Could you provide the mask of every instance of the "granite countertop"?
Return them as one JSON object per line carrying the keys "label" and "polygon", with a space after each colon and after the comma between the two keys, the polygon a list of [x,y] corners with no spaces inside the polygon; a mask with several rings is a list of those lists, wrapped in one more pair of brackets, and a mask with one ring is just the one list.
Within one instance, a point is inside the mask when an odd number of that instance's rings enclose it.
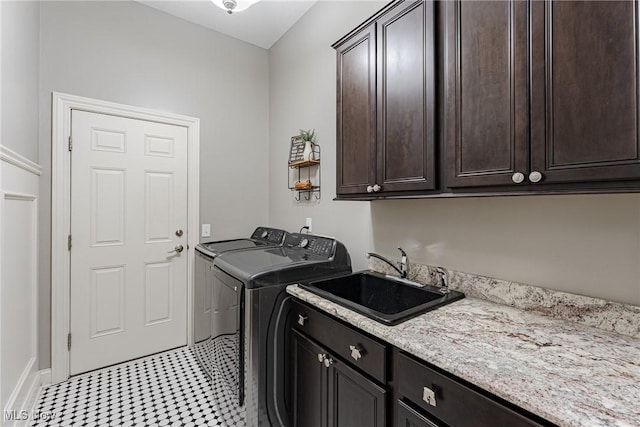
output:
{"label": "granite countertop", "polygon": [[640,426],[640,339],[597,329],[574,322],[549,317],[475,298],[467,298],[414,318],[395,326],[386,326],[296,286],[287,287],[288,293],[401,349],[527,410],[561,426]]}

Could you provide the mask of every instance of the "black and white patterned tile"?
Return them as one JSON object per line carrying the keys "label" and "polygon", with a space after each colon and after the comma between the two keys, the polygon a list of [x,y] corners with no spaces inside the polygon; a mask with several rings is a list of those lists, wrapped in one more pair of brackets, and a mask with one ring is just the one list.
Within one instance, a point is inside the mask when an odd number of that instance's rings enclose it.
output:
{"label": "black and white patterned tile", "polygon": [[31,426],[186,426],[244,427],[244,408],[237,407],[236,399],[215,375],[211,379],[201,370],[191,349],[183,348],[75,377],[65,382],[44,388],[38,401],[35,413],[41,416],[40,420],[32,422]]}

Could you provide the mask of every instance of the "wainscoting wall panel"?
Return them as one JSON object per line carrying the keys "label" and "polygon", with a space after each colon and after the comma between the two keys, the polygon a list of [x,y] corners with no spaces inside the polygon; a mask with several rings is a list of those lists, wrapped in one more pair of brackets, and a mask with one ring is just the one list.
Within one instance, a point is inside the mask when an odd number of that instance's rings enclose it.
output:
{"label": "wainscoting wall panel", "polygon": [[[22,411],[30,411],[40,386],[37,355],[37,277],[38,255],[38,211],[40,166],[5,147],[0,147],[0,284],[0,407],[3,411],[3,418],[20,418]],[[14,421],[10,419],[5,419],[3,425],[12,425]]]}

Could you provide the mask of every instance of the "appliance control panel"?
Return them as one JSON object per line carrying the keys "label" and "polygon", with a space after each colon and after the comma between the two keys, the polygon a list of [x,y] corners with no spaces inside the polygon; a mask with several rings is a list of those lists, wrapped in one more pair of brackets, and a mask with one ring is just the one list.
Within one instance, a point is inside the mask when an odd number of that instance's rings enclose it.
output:
{"label": "appliance control panel", "polygon": [[291,248],[298,248],[303,249],[313,254],[328,258],[332,256],[334,251],[335,239],[324,237],[307,234],[294,233],[286,237],[285,246]]}
{"label": "appliance control panel", "polygon": [[252,239],[264,241],[272,243],[282,243],[285,237],[286,232],[284,230],[274,229],[266,227],[257,227],[251,236]]}

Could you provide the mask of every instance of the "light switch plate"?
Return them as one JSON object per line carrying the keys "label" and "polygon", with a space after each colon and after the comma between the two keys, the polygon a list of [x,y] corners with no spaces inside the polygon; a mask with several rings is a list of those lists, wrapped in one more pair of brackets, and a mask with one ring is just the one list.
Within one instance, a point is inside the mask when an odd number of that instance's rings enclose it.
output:
{"label": "light switch plate", "polygon": [[201,237],[210,237],[211,235],[211,228],[210,224],[202,224],[201,227]]}

